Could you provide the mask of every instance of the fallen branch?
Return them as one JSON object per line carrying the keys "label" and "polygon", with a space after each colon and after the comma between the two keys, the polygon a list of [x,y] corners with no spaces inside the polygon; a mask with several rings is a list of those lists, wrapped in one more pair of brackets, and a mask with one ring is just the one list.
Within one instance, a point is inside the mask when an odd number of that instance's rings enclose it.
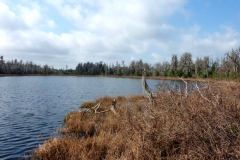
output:
{"label": "fallen branch", "polygon": [[101,111],[99,112],[95,112],[98,113],[103,113],[111,111],[109,108],[108,110]]}
{"label": "fallen branch", "polygon": [[93,106],[92,111],[93,109],[96,114],[98,108],[99,108],[102,103],[103,102],[98,103],[94,108]]}
{"label": "fallen branch", "polygon": [[98,113],[96,114],[103,113],[111,111],[115,114],[117,114],[115,110],[116,103],[116,99],[113,99],[112,105],[111,105],[110,109],[102,111],[97,111],[101,105],[103,103],[101,102],[99,103],[93,107],[86,110],[84,112],[94,111],[95,114]]}

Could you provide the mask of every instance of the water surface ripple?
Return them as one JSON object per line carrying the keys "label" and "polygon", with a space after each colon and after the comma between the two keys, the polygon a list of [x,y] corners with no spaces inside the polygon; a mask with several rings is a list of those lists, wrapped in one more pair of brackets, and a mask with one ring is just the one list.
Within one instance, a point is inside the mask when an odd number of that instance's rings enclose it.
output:
{"label": "water surface ripple", "polygon": [[[57,135],[57,129],[61,127],[63,117],[69,112],[73,110],[77,110],[79,105],[83,102],[92,100],[104,96],[111,96],[141,94],[142,92],[141,83],[141,79],[112,78],[96,77],[45,76],[23,76],[19,77],[0,77],[0,159],[13,159],[24,158],[24,156],[29,154],[35,148],[49,138]],[[156,93],[156,86],[159,82],[159,80],[147,80],[148,84]]]}

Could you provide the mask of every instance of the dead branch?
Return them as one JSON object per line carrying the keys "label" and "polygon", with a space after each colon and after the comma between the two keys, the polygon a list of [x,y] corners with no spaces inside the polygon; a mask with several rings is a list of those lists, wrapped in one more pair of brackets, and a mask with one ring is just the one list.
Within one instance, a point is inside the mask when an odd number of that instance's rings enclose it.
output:
{"label": "dead branch", "polygon": [[101,112],[96,112],[97,114],[102,113],[108,112],[112,110],[109,109],[108,110],[100,111]]}
{"label": "dead branch", "polygon": [[180,79],[184,82],[186,86],[185,91],[185,97],[188,97],[188,87],[187,82],[181,77],[177,77]]}
{"label": "dead branch", "polygon": [[101,105],[103,103],[101,102],[99,103],[93,107],[86,110],[83,112],[87,112],[94,111],[95,114],[103,113],[111,111],[115,114],[117,114],[115,110],[116,103],[116,99],[113,99],[112,105],[111,105],[110,109],[109,109],[102,111],[97,111]]}
{"label": "dead branch", "polygon": [[209,102],[212,102],[210,100],[203,96],[203,95],[198,86],[197,81],[196,83],[196,87],[202,98]]}
{"label": "dead branch", "polygon": [[[202,86],[201,89],[202,90],[208,89],[210,91],[216,102],[215,104],[212,100],[211,102],[215,107],[218,103],[218,106],[221,102],[221,95],[219,95],[219,93],[215,95],[212,90],[212,88],[209,81],[207,82],[209,83],[205,83],[201,81],[200,82]],[[198,90],[199,91],[200,91],[198,86],[196,81],[196,87]],[[199,92],[201,96],[202,96],[202,93]]]}
{"label": "dead branch", "polygon": [[[228,53],[227,56],[231,59],[233,63],[239,67],[240,67],[240,64],[238,62],[239,58],[237,57],[235,60],[232,56],[231,57]],[[240,54],[237,54],[238,57],[240,55]]]}
{"label": "dead branch", "polygon": [[98,108],[99,108],[102,103],[103,102],[98,103],[94,108],[93,106],[92,111],[93,109],[96,114]]}
{"label": "dead branch", "polygon": [[146,81],[146,76],[145,78],[146,74],[145,70],[144,68],[142,75],[142,86],[144,90],[147,95],[148,99],[149,97],[149,101],[150,101],[152,106],[154,106],[154,102],[153,95],[150,88],[149,87]]}
{"label": "dead branch", "polygon": [[[196,87],[202,98],[208,102],[213,104],[215,106],[217,105],[212,101],[205,97],[204,96],[200,90],[198,86],[197,81],[196,82]],[[214,95],[214,97],[215,97],[215,96]],[[218,104],[218,101],[217,102]]]}

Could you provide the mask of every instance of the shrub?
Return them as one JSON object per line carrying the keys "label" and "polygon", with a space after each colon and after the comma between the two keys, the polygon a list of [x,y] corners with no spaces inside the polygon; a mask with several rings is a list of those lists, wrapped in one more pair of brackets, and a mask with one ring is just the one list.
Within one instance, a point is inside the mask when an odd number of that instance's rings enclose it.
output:
{"label": "shrub", "polygon": [[[64,126],[59,132],[63,135],[47,141],[44,144],[34,151],[32,158],[35,159],[239,159],[240,157],[240,96],[240,83],[222,81],[212,83],[207,87],[200,88],[200,93],[193,87],[187,91],[188,95],[177,93],[170,87],[165,84],[158,85],[159,90],[156,96],[156,106],[150,107],[149,100],[142,95],[129,97],[125,97],[121,96],[117,97],[116,114],[109,112],[101,114],[96,114],[85,112],[74,111],[68,114]],[[92,102],[96,104],[103,101],[103,107],[107,108],[113,97],[105,97]],[[181,93],[186,93],[183,89]]]}

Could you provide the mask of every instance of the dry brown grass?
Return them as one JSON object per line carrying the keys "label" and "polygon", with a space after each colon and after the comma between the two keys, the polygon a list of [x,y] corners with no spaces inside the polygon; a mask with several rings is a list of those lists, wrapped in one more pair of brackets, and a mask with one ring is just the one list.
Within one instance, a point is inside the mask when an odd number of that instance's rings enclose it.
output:
{"label": "dry brown grass", "polygon": [[[65,118],[65,125],[60,132],[62,136],[47,141],[33,153],[33,159],[117,159],[213,159],[240,159],[240,83],[233,83],[211,82],[210,87],[201,90],[201,94],[196,92],[187,96],[178,94],[169,88],[167,93],[162,89],[167,87],[163,84],[159,86],[159,91],[155,100],[157,105],[151,108],[147,98],[142,96],[124,97],[123,96],[117,97],[116,114],[109,112],[99,114],[95,114],[88,112],[83,112],[75,111],[68,114]],[[107,108],[111,105],[112,97],[105,97],[95,101],[92,105],[102,102],[103,109]]]}

